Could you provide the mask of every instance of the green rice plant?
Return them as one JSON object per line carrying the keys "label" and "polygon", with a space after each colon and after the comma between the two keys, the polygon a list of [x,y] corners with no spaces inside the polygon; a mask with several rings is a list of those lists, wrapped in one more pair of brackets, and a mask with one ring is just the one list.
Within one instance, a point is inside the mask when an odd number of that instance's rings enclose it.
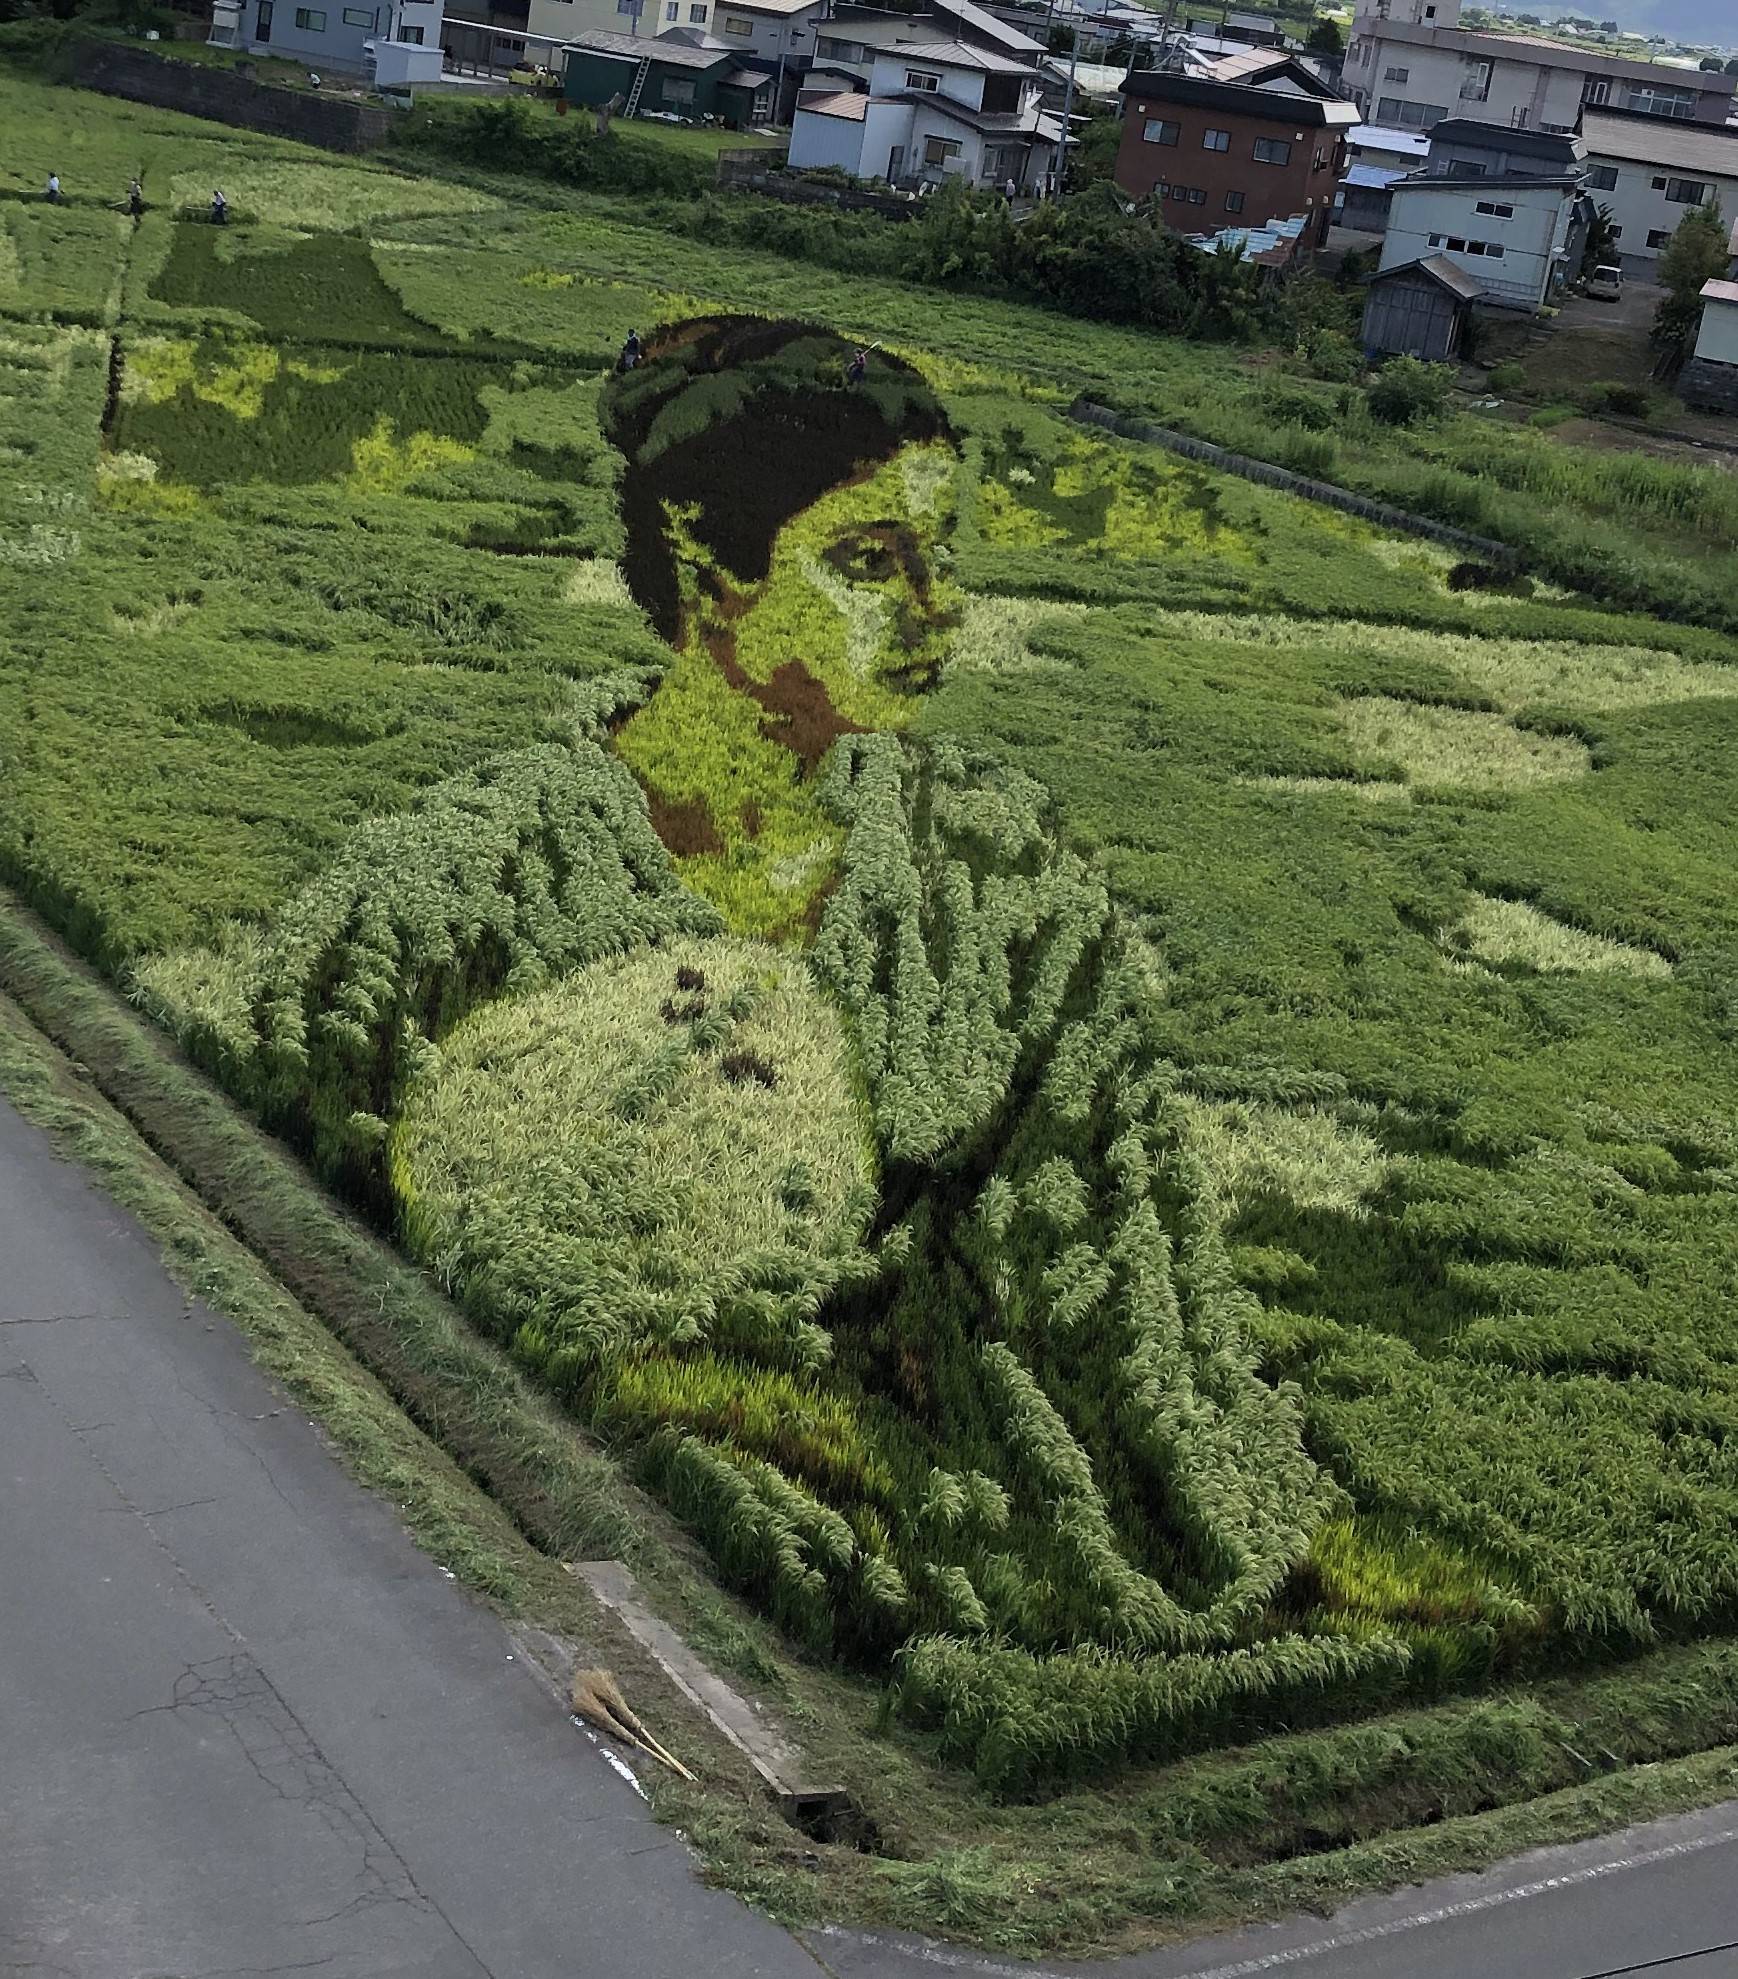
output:
{"label": "green rice plant", "polygon": [[1372,768],[1398,768],[1411,784],[1428,787],[1451,786],[1474,790],[1523,788],[1533,783],[1585,776],[1591,764],[1587,746],[1577,738],[1518,728],[1500,715],[1371,695],[1344,701],[1340,718],[1352,751]]}
{"label": "green rice plant", "polygon": [[141,972],[136,986],[147,1007],[333,1178],[367,1198],[381,1200],[383,1145],[405,1084],[429,1061],[429,1050],[474,1004],[505,989],[524,993],[589,961],[709,924],[707,911],[677,888],[630,781],[594,747],[525,751],[437,789],[417,811],[363,828],[324,874],[283,907],[264,933],[238,926],[205,953]]}
{"label": "green rice plant", "polygon": [[[378,222],[431,215],[498,211],[501,203],[487,194],[440,181],[413,177],[369,166],[319,162],[298,158],[236,162],[225,167],[220,185],[233,207],[268,225],[325,233],[341,233],[365,229]],[[177,171],[168,182],[166,197],[172,204],[200,207],[209,201],[213,186],[205,171]]]}
{"label": "green rice plant", "polygon": [[595,962],[532,994],[515,985],[447,1032],[408,1083],[391,1139],[390,1167],[407,1242],[439,1267],[490,1329],[536,1339],[527,1356],[574,1389],[606,1357],[707,1345],[776,1366],[815,1367],[831,1349],[811,1317],[828,1288],[859,1267],[854,1248],[868,1221],[874,1169],[835,1016],[797,966],[751,943],[681,940]]}
{"label": "green rice plant", "polygon": [[898,1691],[905,1711],[936,1729],[946,1755],[971,1762],[984,1785],[1008,1794],[1102,1772],[1107,1764],[1152,1762],[1204,1744],[1235,1740],[1241,1730],[1282,1716],[1294,1722],[1317,1717],[1354,1697],[1368,1704],[1393,1695],[1403,1684],[1411,1658],[1405,1643],[1391,1632],[1286,1637],[1222,1656],[1173,1658],[1136,1662],[1085,1649],[1049,1658],[933,1637],[914,1642],[901,1661]]}
{"label": "green rice plant", "polygon": [[46,314],[63,322],[101,325],[112,321],[118,302],[128,223],[123,213],[71,206],[14,206],[9,203],[0,212],[0,316]]}
{"label": "green rice plant", "polygon": [[1453,951],[1493,965],[1517,965],[1540,972],[1619,972],[1657,980],[1672,975],[1671,963],[1659,954],[1563,924],[1528,902],[1475,895],[1460,921],[1447,933]]}

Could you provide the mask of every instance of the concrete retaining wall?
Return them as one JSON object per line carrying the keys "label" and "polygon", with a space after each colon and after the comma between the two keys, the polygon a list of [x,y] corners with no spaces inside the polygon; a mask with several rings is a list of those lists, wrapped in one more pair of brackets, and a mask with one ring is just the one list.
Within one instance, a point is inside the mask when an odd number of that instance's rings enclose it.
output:
{"label": "concrete retaining wall", "polygon": [[353,153],[367,150],[385,141],[394,114],[384,107],[266,85],[226,69],[179,61],[140,49],[91,40],[78,46],[73,77],[78,86],[238,127],[294,139],[332,151]]}
{"label": "concrete retaining wall", "polygon": [[1435,541],[1491,564],[1507,568],[1518,568],[1521,559],[1512,547],[1398,509],[1337,486],[1303,477],[1275,464],[1237,454],[1171,429],[1130,419],[1094,402],[1079,400],[1070,408],[1069,417],[1127,438],[1146,442],[1233,474],[1357,516],[1386,529]]}

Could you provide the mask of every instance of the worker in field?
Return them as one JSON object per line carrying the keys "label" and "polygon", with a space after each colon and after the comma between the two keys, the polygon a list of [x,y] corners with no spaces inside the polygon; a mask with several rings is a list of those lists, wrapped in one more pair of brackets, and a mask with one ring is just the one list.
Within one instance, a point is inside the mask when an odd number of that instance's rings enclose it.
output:
{"label": "worker in field", "polygon": [[58,204],[62,202],[61,182],[58,173],[51,172],[48,178],[45,197],[49,203]]}
{"label": "worker in field", "polygon": [[130,182],[128,194],[128,211],[135,221],[142,216],[144,208],[142,182],[136,175]]}
{"label": "worker in field", "polygon": [[627,373],[637,367],[641,360],[643,349],[637,330],[630,329],[618,359],[617,372]]}
{"label": "worker in field", "polygon": [[215,189],[212,195],[212,219],[214,224],[227,225],[228,203],[221,189]]}
{"label": "worker in field", "polygon": [[868,348],[860,348],[855,349],[846,371],[846,381],[849,386],[861,385],[866,377]]}

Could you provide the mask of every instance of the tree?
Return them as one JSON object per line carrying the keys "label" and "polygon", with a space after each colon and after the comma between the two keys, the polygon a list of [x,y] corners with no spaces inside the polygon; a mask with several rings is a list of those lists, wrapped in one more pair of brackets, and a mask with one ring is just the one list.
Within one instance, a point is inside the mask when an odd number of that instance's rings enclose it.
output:
{"label": "tree", "polygon": [[1616,261],[1618,234],[1611,207],[1602,204],[1598,209],[1588,231],[1579,272],[1584,279],[1597,268]]}
{"label": "tree", "polygon": [[1327,17],[1318,17],[1312,24],[1307,36],[1305,46],[1308,51],[1324,55],[1335,56],[1342,54],[1345,46],[1344,36],[1338,23]]}
{"label": "tree", "polygon": [[1698,63],[1699,72],[1721,74],[1726,72],[1726,66],[1718,56],[1704,56]]}
{"label": "tree", "polygon": [[1660,257],[1657,277],[1667,293],[1656,314],[1652,336],[1673,358],[1682,359],[1695,337],[1702,310],[1700,291],[1707,281],[1725,276],[1728,258],[1727,231],[1715,203],[1691,210],[1680,221]]}
{"label": "tree", "polygon": [[1726,62],[1724,69],[1724,73],[1730,76],[1738,77],[1738,57],[1734,57]]}

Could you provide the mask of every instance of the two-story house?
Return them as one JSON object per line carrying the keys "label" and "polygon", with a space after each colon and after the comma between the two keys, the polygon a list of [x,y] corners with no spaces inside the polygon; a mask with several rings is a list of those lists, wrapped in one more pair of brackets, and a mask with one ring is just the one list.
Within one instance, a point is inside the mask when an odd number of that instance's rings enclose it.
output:
{"label": "two-story house", "polygon": [[1738,78],[1652,63],[1535,36],[1470,32],[1459,27],[1462,0],[1359,0],[1341,80],[1368,117],[1383,125],[1423,129],[1457,114],[1506,125],[1552,130],[1574,130],[1583,105],[1616,107],[1661,119],[1723,124],[1731,114]]}
{"label": "two-story house", "polygon": [[727,7],[722,0],[528,0],[527,40],[545,38],[555,47],[587,34],[599,32],[649,40],[679,30],[708,37],[739,55],[741,68],[765,73],[778,100],[773,115],[787,115],[801,78],[812,62],[815,24],[827,10],[828,0],[734,0]]}
{"label": "two-story house", "polygon": [[1114,182],[1132,197],[1156,197],[1167,224],[1180,233],[1205,235],[1233,223],[1252,228],[1305,215],[1304,252],[1325,240],[1346,160],[1346,134],[1358,121],[1358,111],[1295,57],[1255,49],[1221,61],[1205,74],[1157,70],[1133,70],[1122,85],[1125,109]]}
{"label": "two-story house", "polygon": [[253,52],[286,58],[319,72],[367,77],[389,90],[439,78],[444,0],[367,0],[367,4],[348,5],[342,0],[319,0],[319,4],[301,5],[295,0],[240,0],[240,4],[214,7],[212,40],[231,46],[244,46]]}
{"label": "two-story house", "polygon": [[1584,190],[1584,157],[1578,137],[1473,126],[1468,130],[1438,125],[1426,169],[1393,185],[1378,275],[1385,275],[1440,256],[1477,284],[1481,303],[1535,311],[1554,298],[1577,274],[1595,208]]}
{"label": "two-story house", "polygon": [[1624,264],[1637,273],[1648,273],[1686,211],[1713,202],[1729,220],[1738,217],[1738,125],[1676,124],[1663,128],[1652,119],[1589,107],[1582,115],[1581,132],[1588,165],[1588,189],[1599,204],[1610,208]]}
{"label": "two-story house", "polygon": [[[806,90],[797,100],[788,161],[793,168],[835,167],[860,178],[935,184],[954,177],[993,187],[1012,181],[1022,191],[1044,184],[1056,169],[1062,141],[1062,120],[1041,108],[1041,79],[1033,61],[959,41],[923,37],[865,46],[867,89]],[[824,66],[829,59],[824,37],[818,58]]]}

